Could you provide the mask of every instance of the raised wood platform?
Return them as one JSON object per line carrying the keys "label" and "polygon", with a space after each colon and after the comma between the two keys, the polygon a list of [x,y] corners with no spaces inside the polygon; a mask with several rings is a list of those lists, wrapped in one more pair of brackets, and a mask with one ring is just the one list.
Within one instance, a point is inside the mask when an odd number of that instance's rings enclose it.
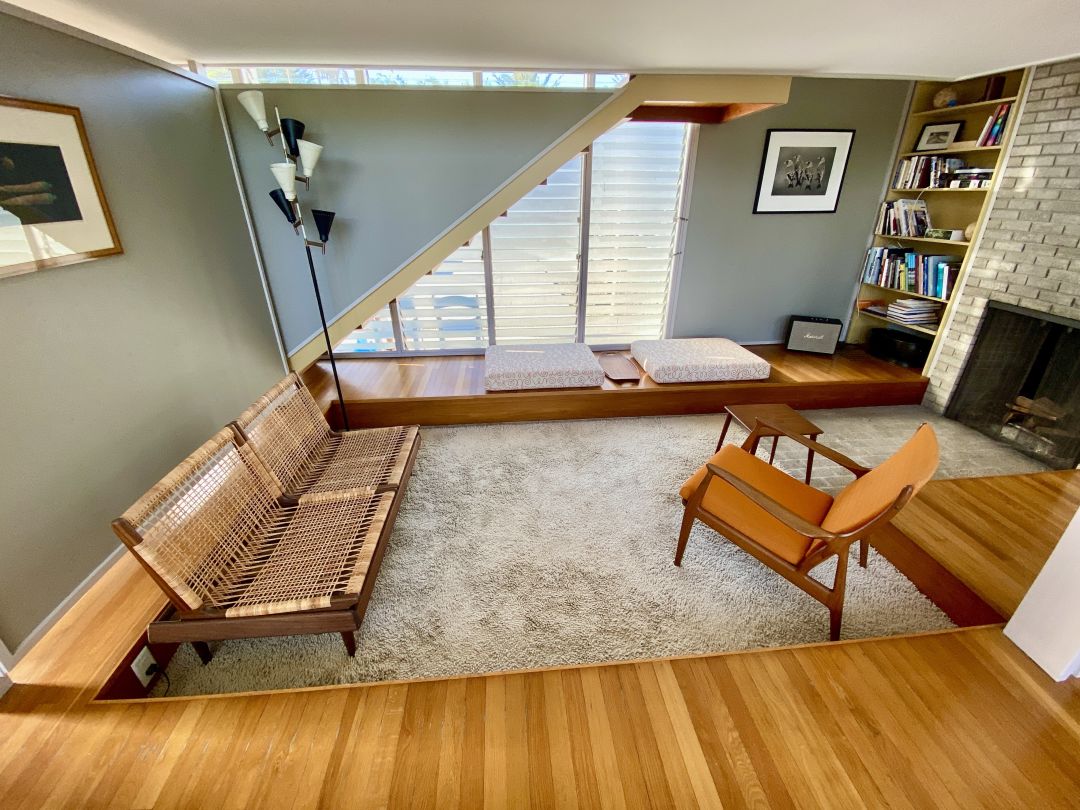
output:
{"label": "raised wood platform", "polygon": [[898,532],[928,554],[1002,616],[1010,618],[1080,506],[1080,471],[1072,470],[1039,474],[931,481],[885,532]]}
{"label": "raised wood platform", "polygon": [[[880,361],[855,348],[844,348],[832,357],[789,351],[778,345],[746,347],[768,360],[774,369],[768,380],[720,383],[658,384],[646,375],[641,381],[621,384],[606,380],[601,388],[500,392],[486,392],[483,384],[484,360],[483,356],[436,356],[420,358],[362,358],[339,361],[338,366],[351,427],[380,426],[411,423],[429,425],[707,413],[719,412],[726,404],[782,402],[797,408],[847,407],[920,403],[929,380],[917,372]],[[318,363],[303,374],[313,394],[326,409],[331,423],[341,423],[328,363]]]}
{"label": "raised wood platform", "polygon": [[[1080,794],[1080,680],[1055,684],[993,626],[917,636],[655,661],[423,681],[204,698],[104,703],[92,701],[115,664],[162,605],[160,592],[128,554],[111,569],[13,671],[17,684],[0,702],[0,794],[5,808],[106,806],[179,808],[196,807],[664,807],[810,806],[817,807],[1061,807]],[[943,504],[930,508],[940,517],[952,509]]]}

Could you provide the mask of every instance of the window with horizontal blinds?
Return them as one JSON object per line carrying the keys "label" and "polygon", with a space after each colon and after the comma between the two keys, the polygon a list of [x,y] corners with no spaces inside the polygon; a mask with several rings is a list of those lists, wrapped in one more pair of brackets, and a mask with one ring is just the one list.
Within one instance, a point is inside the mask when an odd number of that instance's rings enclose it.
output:
{"label": "window with horizontal blinds", "polygon": [[[579,334],[591,345],[625,345],[636,339],[663,337],[671,283],[689,127],[680,123],[626,122],[593,142],[590,159],[577,155],[398,299],[396,312],[384,310],[338,348],[344,352],[396,351],[405,353],[482,351],[489,343],[514,344],[574,342]],[[582,240],[583,223],[588,223],[588,240]],[[485,234],[491,254],[484,256]],[[590,194],[581,193],[587,182]]]}
{"label": "window with horizontal blinds", "polygon": [[583,161],[579,154],[549,177],[547,183],[534,189],[489,226],[492,252],[492,271],[496,343],[502,344],[553,343],[574,342],[577,330],[582,167]]}
{"label": "window with horizontal blinds", "polygon": [[387,306],[382,308],[377,314],[367,321],[361,329],[355,330],[344,340],[335,347],[335,353],[361,354],[385,351],[393,351],[397,350],[390,308]]}
{"label": "window with horizontal blinds", "polygon": [[625,344],[637,339],[653,339],[663,337],[670,281],[688,126],[678,123],[628,122],[598,138],[593,144],[591,202],[585,324],[585,341],[591,344]]}
{"label": "window with horizontal blinds", "polygon": [[484,267],[482,255],[482,237],[478,234],[466,245],[457,250],[435,270],[418,281],[407,293],[397,300],[405,351],[482,349],[488,345]]}

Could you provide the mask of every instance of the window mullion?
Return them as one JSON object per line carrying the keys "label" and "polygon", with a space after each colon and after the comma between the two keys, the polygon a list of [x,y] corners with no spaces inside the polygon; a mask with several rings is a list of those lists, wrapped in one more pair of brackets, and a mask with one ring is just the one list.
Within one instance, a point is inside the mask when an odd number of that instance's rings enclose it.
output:
{"label": "window mullion", "polygon": [[493,267],[491,235],[489,227],[485,226],[482,231],[482,258],[484,275],[488,341],[489,345],[496,345],[496,337]]}
{"label": "window mullion", "polygon": [[585,343],[585,323],[587,300],[589,248],[589,234],[590,228],[593,150],[591,146],[584,151],[581,175],[581,201],[579,221],[580,228],[579,241],[579,264],[577,310],[575,342]]}

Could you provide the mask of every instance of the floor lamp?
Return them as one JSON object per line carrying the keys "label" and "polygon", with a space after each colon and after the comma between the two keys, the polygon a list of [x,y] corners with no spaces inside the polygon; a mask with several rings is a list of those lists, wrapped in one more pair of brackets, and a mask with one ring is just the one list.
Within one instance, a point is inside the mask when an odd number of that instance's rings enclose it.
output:
{"label": "floor lamp", "polygon": [[[268,194],[303,242],[324,338],[337,394],[343,429],[349,430],[348,414],[343,396],[311,248],[318,248],[324,253],[336,212],[312,209],[310,212],[319,240],[309,239],[302,209],[297,198],[297,184],[301,182],[310,191],[310,181],[323,149],[321,145],[303,139],[305,124],[295,119],[281,117],[276,106],[274,111],[278,126],[276,130],[270,130],[266,115],[265,100],[261,91],[249,90],[238,94],[237,99],[272,144],[275,135],[280,135],[284,160],[269,166],[279,186]],[[297,159],[303,170],[303,174],[297,174]]]}

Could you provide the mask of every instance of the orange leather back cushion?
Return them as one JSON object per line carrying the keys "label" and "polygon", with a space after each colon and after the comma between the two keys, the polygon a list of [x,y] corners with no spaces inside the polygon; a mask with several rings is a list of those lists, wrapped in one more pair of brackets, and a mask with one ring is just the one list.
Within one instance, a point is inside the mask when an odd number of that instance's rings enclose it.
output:
{"label": "orange leather back cushion", "polygon": [[847,486],[835,499],[821,527],[838,534],[859,528],[891,505],[906,485],[911,485],[916,493],[933,475],[939,463],[939,448],[936,436],[930,424],[924,424],[916,432],[895,454],[871,471]]}

